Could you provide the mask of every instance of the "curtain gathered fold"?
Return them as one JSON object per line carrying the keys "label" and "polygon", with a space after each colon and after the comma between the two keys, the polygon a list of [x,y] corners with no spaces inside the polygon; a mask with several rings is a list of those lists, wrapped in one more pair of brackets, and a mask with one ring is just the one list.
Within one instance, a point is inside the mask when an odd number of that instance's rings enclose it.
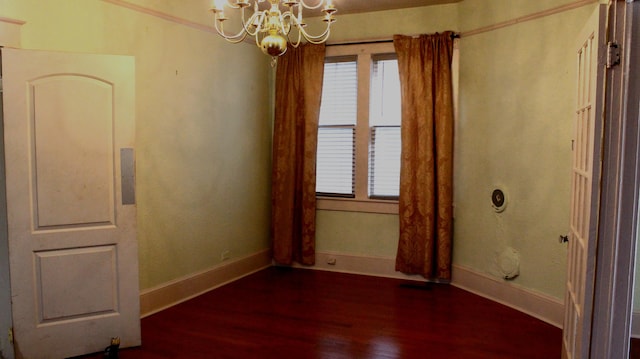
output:
{"label": "curtain gathered fold", "polygon": [[294,261],[306,265],[313,265],[315,261],[315,223],[316,213],[315,180],[317,136],[324,67],[325,45],[302,45],[297,48],[290,48],[278,61],[276,75],[275,115],[273,141],[272,188],[272,215],[271,230],[273,257],[276,263],[290,265]]}
{"label": "curtain gathered fold", "polygon": [[451,277],[453,204],[453,140],[454,120],[451,66],[453,47],[452,31],[444,33],[414,37],[394,35],[394,45],[398,58],[402,99],[402,119],[401,134],[402,146],[399,203],[400,234],[396,262],[396,270],[407,274],[420,274],[429,279],[449,281]]}

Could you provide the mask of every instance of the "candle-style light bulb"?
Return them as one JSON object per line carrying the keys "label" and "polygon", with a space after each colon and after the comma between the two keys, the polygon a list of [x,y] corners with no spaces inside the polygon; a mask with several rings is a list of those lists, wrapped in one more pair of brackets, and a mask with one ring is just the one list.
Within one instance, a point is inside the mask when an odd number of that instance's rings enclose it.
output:
{"label": "candle-style light bulb", "polygon": [[224,9],[224,5],[228,2],[225,0],[213,0],[212,3],[212,7],[213,9],[217,9],[219,11],[223,11]]}
{"label": "candle-style light bulb", "polygon": [[332,0],[326,0],[325,6],[324,7],[322,11],[326,14],[332,14],[336,12],[337,10],[333,4]]}
{"label": "candle-style light bulb", "polygon": [[220,22],[221,23],[226,20],[227,20],[227,18],[224,13],[224,7],[227,2],[227,0],[212,0],[212,5],[211,10],[216,16],[216,20]]}

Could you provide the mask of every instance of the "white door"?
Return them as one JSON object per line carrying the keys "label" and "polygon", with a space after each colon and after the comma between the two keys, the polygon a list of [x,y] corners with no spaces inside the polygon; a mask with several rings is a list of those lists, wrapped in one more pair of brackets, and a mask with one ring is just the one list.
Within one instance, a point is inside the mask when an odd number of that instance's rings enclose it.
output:
{"label": "white door", "polygon": [[572,191],[568,259],[567,284],[565,296],[565,317],[563,329],[563,358],[576,359],[588,357],[590,340],[596,251],[601,164],[601,152],[603,124],[603,81],[606,68],[603,55],[605,49],[604,30],[606,7],[599,4],[580,34],[576,55],[577,75],[577,99],[576,103],[572,174]]}
{"label": "white door", "polygon": [[140,345],[138,266],[136,234],[136,212],[133,189],[134,93],[134,58],[126,56],[76,54],[8,49],[2,49],[2,70],[4,78],[4,126],[9,254],[15,354],[17,358],[60,358],[101,351],[108,345],[111,337],[121,337],[122,346]]}

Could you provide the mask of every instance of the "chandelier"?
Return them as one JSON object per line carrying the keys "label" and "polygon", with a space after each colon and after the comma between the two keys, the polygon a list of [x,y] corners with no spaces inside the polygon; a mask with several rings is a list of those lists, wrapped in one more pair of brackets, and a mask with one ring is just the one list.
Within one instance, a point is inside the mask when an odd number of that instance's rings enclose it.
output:
{"label": "chandelier", "polygon": [[[329,38],[331,24],[335,21],[334,13],[338,11],[331,0],[318,0],[317,4],[308,5],[304,0],[253,0],[253,11],[251,15],[245,14],[245,9],[250,7],[250,0],[214,0],[211,10],[214,14],[215,29],[223,38],[232,43],[238,43],[244,41],[247,36],[255,37],[256,44],[264,53],[272,57],[274,62],[276,58],[286,52],[288,43],[294,47],[298,47],[303,38],[308,42],[315,44],[323,43]],[[322,21],[326,23],[324,31],[316,35],[309,34],[305,29],[306,24],[302,15],[303,9],[313,10],[322,8]],[[225,13],[225,5],[236,13],[239,12],[242,28],[236,34],[227,34],[224,29],[224,22],[229,19]],[[269,2],[270,7],[264,10],[260,10],[260,3]],[[297,37],[292,41],[289,36],[292,29],[296,29]]]}

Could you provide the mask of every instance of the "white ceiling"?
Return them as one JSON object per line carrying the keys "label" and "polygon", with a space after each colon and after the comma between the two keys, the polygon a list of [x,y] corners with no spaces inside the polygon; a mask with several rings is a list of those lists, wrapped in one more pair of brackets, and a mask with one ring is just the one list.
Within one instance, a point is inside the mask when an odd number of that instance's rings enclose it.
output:
{"label": "white ceiling", "polygon": [[[337,15],[341,14],[366,12],[386,10],[414,7],[455,3],[462,1],[463,0],[332,0],[338,11]],[[311,1],[308,3],[316,3]]]}
{"label": "white ceiling", "polygon": [[[337,9],[337,16],[345,14],[361,13],[406,8],[457,3],[464,0],[333,0],[333,4]],[[322,16],[321,8],[313,10],[305,9],[303,11],[305,17]],[[264,1],[259,4],[261,10],[266,10],[270,6],[268,1]],[[304,0],[311,6],[318,4],[319,0]],[[235,1],[228,0],[231,3],[235,3]],[[253,5],[253,0],[248,1]],[[287,8],[281,8],[282,11]]]}

